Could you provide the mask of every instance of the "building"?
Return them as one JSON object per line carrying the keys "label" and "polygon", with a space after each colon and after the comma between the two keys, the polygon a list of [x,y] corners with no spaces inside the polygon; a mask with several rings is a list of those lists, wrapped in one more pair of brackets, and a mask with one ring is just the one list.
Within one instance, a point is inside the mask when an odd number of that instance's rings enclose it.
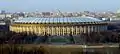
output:
{"label": "building", "polygon": [[63,35],[67,35],[71,34],[74,35],[78,35],[82,33],[97,32],[102,31],[106,31],[107,29],[107,23],[103,21],[99,20],[95,18],[22,18],[17,20],[16,21],[15,19],[14,24],[11,25],[10,28],[11,31],[18,32],[18,33],[21,32],[27,32],[27,34],[32,33],[34,33],[40,35],[44,35],[46,34],[59,36]]}
{"label": "building", "polygon": [[6,18],[11,18],[11,15],[13,14],[0,14],[0,18],[3,18],[1,19]]}
{"label": "building", "polygon": [[5,14],[7,12],[5,10],[1,10],[1,14]]}
{"label": "building", "polygon": [[118,10],[117,11],[116,13],[120,13],[120,9]]}
{"label": "building", "polygon": [[7,25],[6,24],[3,20],[0,20],[0,37],[5,35],[5,33],[9,31],[9,26]]}

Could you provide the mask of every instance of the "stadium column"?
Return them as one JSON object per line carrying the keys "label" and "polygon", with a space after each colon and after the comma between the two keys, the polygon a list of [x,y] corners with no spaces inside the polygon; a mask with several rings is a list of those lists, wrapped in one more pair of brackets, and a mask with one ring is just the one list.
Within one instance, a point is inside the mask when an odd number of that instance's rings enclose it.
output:
{"label": "stadium column", "polygon": [[21,26],[21,32],[23,32],[23,26]]}
{"label": "stadium column", "polygon": [[70,28],[70,32],[69,35],[72,31],[72,27],[70,25],[69,30]]}
{"label": "stadium column", "polygon": [[13,26],[11,26],[9,27],[10,31],[13,31]]}
{"label": "stadium column", "polygon": [[40,29],[41,35],[43,35],[43,26],[41,26]]}
{"label": "stadium column", "polygon": [[96,28],[93,24],[93,31],[96,32]]}
{"label": "stadium column", "polygon": [[43,27],[43,32],[45,36],[46,28],[47,27]]}
{"label": "stadium column", "polygon": [[65,26],[62,27],[63,31],[62,30],[63,35],[63,37],[65,33],[63,32],[65,32],[64,27]]}
{"label": "stadium column", "polygon": [[50,27],[48,25],[47,30],[48,34],[50,34]]}
{"label": "stadium column", "polygon": [[82,27],[84,28],[84,33],[86,33],[86,26]]}
{"label": "stadium column", "polygon": [[29,26],[30,33],[32,33],[32,26]]}
{"label": "stadium column", "polygon": [[95,25],[95,32],[99,32],[97,30],[98,26],[96,22],[95,23],[94,27]]}
{"label": "stadium column", "polygon": [[57,27],[55,25],[54,30],[54,35],[58,34],[57,33],[56,29]]}
{"label": "stadium column", "polygon": [[66,25],[64,28],[64,32],[65,36],[67,31],[66,30]]}
{"label": "stadium column", "polygon": [[21,26],[19,26],[19,34],[21,31]]}
{"label": "stadium column", "polygon": [[66,28],[66,34],[69,34],[68,27],[67,25]]}
{"label": "stadium column", "polygon": [[81,34],[80,33],[80,28],[81,27],[77,26],[77,35]]}
{"label": "stadium column", "polygon": [[15,32],[16,32],[16,28],[17,27],[13,26]]}
{"label": "stadium column", "polygon": [[93,30],[93,26],[91,24],[90,28],[90,32],[94,31]]}
{"label": "stadium column", "polygon": [[59,25],[59,34],[61,37],[61,27]]}
{"label": "stadium column", "polygon": [[54,31],[52,30],[54,30],[53,26],[51,27],[52,31],[52,35],[54,35]]}
{"label": "stadium column", "polygon": [[24,33],[26,31],[26,27],[24,26],[23,25]]}
{"label": "stadium column", "polygon": [[81,28],[80,30],[81,26],[78,26],[78,32],[80,35],[81,32]]}
{"label": "stadium column", "polygon": [[59,31],[59,37],[61,33],[61,31],[60,33],[61,29],[59,25],[59,29],[58,33]]}
{"label": "stadium column", "polygon": [[63,27],[60,27],[60,32],[61,34],[59,35],[63,35]]}
{"label": "stadium column", "polygon": [[89,29],[90,29],[89,32],[90,34],[92,31],[92,26],[90,24]]}
{"label": "stadium column", "polygon": [[13,26],[14,28],[15,33],[16,32],[16,28],[17,27]]}
{"label": "stadium column", "polygon": [[24,26],[24,32],[27,32],[27,26]]}
{"label": "stadium column", "polygon": [[89,32],[88,31],[87,27],[88,28],[87,24],[84,28],[85,28],[85,33]]}
{"label": "stadium column", "polygon": [[84,26],[82,26],[82,30],[83,34],[85,31],[84,30]]}
{"label": "stadium column", "polygon": [[32,24],[31,29],[33,35],[34,33],[34,26]]}
{"label": "stadium column", "polygon": [[31,31],[32,29],[32,34],[34,34],[34,26],[32,24]]}
{"label": "stadium column", "polygon": [[25,30],[23,32],[27,31],[26,30],[25,26],[23,26],[23,30]]}
{"label": "stadium column", "polygon": [[41,33],[41,27],[39,25],[39,36]]}
{"label": "stadium column", "polygon": [[83,33],[84,31],[82,30],[84,30],[83,26],[80,26],[80,32]]}
{"label": "stadium column", "polygon": [[69,33],[69,29],[67,25],[66,27],[66,35],[70,34]]}
{"label": "stadium column", "polygon": [[96,32],[96,26],[93,25],[93,31]]}
{"label": "stadium column", "polygon": [[36,35],[37,33],[37,26],[36,24],[34,28],[36,28],[34,30],[36,31],[34,31]]}
{"label": "stadium column", "polygon": [[72,36],[74,33],[74,27],[72,25]]}
{"label": "stadium column", "polygon": [[78,29],[76,25],[75,28],[76,34],[75,35],[79,34],[78,33]]}
{"label": "stadium column", "polygon": [[16,28],[17,27],[13,26],[15,32],[16,32]]}
{"label": "stadium column", "polygon": [[37,24],[35,28],[36,28],[36,30],[35,34],[38,35],[39,31],[39,28]]}
{"label": "stadium column", "polygon": [[22,31],[21,32],[25,31],[23,29],[23,24],[21,27]]}
{"label": "stadium column", "polygon": [[85,33],[88,33],[88,26],[86,24],[85,29]]}
{"label": "stadium column", "polygon": [[15,31],[15,29],[13,25],[11,28],[12,31]]}
{"label": "stadium column", "polygon": [[67,26],[68,33],[69,35],[71,31],[69,26],[68,28]]}
{"label": "stadium column", "polygon": [[28,29],[30,35],[30,26],[28,26]]}
{"label": "stadium column", "polygon": [[59,35],[59,27],[57,25],[55,30],[57,31],[55,31],[57,36]]}
{"label": "stadium column", "polygon": [[18,26],[18,31],[20,34],[20,26]]}
{"label": "stadium column", "polygon": [[52,35],[52,27],[49,27],[49,32],[50,30],[49,34]]}
{"label": "stadium column", "polygon": [[95,25],[95,31],[97,32],[98,25]]}
{"label": "stadium column", "polygon": [[19,32],[21,32],[21,26],[19,26]]}
{"label": "stadium column", "polygon": [[92,33],[94,30],[94,26],[92,24],[92,31],[91,29]]}
{"label": "stadium column", "polygon": [[87,29],[88,34],[90,31],[90,26],[88,24]]}
{"label": "stadium column", "polygon": [[89,27],[90,26],[86,25],[86,33],[90,32],[89,31]]}
{"label": "stadium column", "polygon": [[35,34],[37,34],[37,25],[35,25]]}
{"label": "stadium column", "polygon": [[18,26],[16,26],[16,31],[18,34]]}
{"label": "stadium column", "polygon": [[15,30],[14,26],[11,26],[11,30],[14,31],[15,31]]}
{"label": "stadium column", "polygon": [[28,35],[28,26],[25,26],[25,28]]}

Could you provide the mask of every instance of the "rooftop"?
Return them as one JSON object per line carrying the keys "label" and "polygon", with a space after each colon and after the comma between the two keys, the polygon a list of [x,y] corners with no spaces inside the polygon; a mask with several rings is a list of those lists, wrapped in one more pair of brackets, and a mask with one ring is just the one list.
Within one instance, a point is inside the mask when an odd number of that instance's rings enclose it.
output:
{"label": "rooftop", "polygon": [[14,21],[16,23],[75,23],[88,22],[100,22],[103,21],[95,18],[75,18],[77,17],[73,18],[36,18],[31,17],[27,18],[21,18]]}

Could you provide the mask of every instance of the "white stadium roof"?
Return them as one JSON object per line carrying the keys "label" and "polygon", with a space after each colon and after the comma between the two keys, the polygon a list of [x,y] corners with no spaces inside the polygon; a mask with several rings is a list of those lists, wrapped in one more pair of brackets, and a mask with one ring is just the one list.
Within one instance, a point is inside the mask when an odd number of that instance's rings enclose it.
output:
{"label": "white stadium roof", "polygon": [[27,18],[21,18],[14,21],[16,23],[75,23],[88,22],[99,22],[103,21],[96,18],[39,18],[29,17]]}

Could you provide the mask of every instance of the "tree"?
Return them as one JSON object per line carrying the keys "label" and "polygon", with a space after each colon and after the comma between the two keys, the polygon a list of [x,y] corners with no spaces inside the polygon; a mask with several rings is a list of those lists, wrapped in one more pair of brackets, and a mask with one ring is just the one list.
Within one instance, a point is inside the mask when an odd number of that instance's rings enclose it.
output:
{"label": "tree", "polygon": [[120,13],[118,13],[116,14],[117,18],[120,18]]}
{"label": "tree", "polygon": [[72,32],[70,32],[70,35],[69,33],[71,43],[75,44],[75,42],[74,38],[72,34]]}
{"label": "tree", "polygon": [[45,31],[45,33],[44,37],[43,42],[46,43],[48,39],[48,35]]}

